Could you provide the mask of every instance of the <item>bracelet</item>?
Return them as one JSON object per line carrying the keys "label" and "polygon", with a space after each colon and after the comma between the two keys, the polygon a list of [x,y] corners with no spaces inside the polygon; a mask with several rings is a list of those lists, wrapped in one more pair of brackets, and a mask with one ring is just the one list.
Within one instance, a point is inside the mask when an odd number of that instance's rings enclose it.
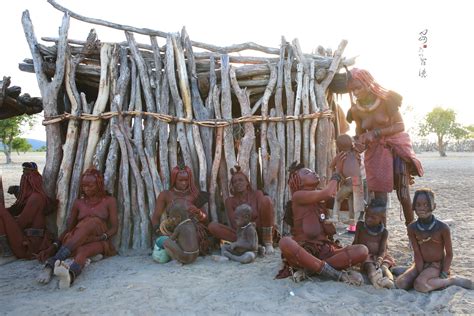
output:
{"label": "bracelet", "polygon": [[104,241],[108,239],[108,235],[105,233],[103,233],[102,238],[103,242]]}
{"label": "bracelet", "polygon": [[341,175],[339,173],[335,172],[336,173],[333,173],[330,179],[331,180],[335,180],[339,183],[342,179]]}
{"label": "bracelet", "polygon": [[443,279],[447,279],[448,277],[448,273],[447,273],[443,271],[440,273],[440,277]]}
{"label": "bracelet", "polygon": [[381,136],[381,129],[379,128],[375,128],[374,131],[374,135],[376,138],[380,138]]}

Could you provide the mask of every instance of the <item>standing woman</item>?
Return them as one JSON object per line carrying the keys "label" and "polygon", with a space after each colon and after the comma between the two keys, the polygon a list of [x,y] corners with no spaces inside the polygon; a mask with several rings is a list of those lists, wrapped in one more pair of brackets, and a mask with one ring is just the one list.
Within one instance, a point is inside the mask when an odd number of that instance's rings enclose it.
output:
{"label": "standing woman", "polygon": [[[409,193],[409,185],[413,183],[412,176],[423,176],[422,163],[416,158],[409,135],[405,131],[403,119],[399,110],[403,98],[395,92],[387,90],[378,84],[367,70],[353,68],[349,73],[348,89],[351,95],[351,108],[348,113],[347,118],[349,122],[356,121],[356,137],[359,143],[365,146],[364,160],[369,192],[374,192],[374,198],[380,198],[387,202],[389,192],[395,188],[398,199],[402,205],[406,226],[414,220],[414,216]],[[356,102],[352,102],[352,96],[356,97]]]}
{"label": "standing woman", "polygon": [[[81,190],[82,196],[74,202],[70,216],[68,220],[67,229],[53,245],[39,254],[39,258],[42,262],[47,258],[45,266],[37,279],[39,283],[48,283],[51,279],[53,273],[60,278],[59,288],[68,288],[81,272],[85,265],[87,258],[100,254],[104,256],[114,256],[116,252],[110,238],[116,234],[118,229],[118,220],[116,200],[115,198],[106,194],[103,177],[99,171],[91,167],[85,171],[81,179]],[[63,261],[69,257],[73,257],[73,262],[68,265]]]}

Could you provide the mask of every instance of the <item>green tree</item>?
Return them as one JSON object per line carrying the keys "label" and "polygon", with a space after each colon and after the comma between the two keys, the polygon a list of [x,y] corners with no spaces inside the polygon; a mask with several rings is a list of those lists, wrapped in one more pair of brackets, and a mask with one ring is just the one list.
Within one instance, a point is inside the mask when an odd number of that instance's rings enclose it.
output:
{"label": "green tree", "polygon": [[468,134],[467,138],[474,138],[474,125],[468,125],[470,126],[466,126],[465,128],[468,132]]}
{"label": "green tree", "polygon": [[12,143],[12,150],[15,150],[19,155],[20,151],[24,153],[32,149],[32,145],[24,138],[23,138],[17,137],[19,138],[15,138]]}
{"label": "green tree", "polygon": [[3,151],[6,156],[6,163],[8,164],[12,162],[11,158],[11,154],[12,150],[23,151],[24,147],[22,147],[24,143],[20,140],[20,141],[17,140],[24,130],[32,127],[35,121],[35,117],[33,116],[22,115],[22,116],[13,117],[8,119],[0,120],[0,141],[3,145]]}
{"label": "green tree", "polygon": [[441,157],[446,157],[446,153],[445,149],[450,139],[460,140],[459,139],[468,137],[469,132],[458,123],[456,121],[456,113],[451,109],[444,109],[441,107],[436,107],[424,117],[424,121],[420,123],[419,136],[426,136],[430,134],[435,134],[437,137],[437,144],[439,153]]}

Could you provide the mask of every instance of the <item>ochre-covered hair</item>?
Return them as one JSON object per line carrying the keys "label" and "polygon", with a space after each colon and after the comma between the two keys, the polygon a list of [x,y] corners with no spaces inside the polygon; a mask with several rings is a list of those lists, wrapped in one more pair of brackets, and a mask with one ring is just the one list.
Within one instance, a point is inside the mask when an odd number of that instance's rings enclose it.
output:
{"label": "ochre-covered hair", "polygon": [[[82,188],[82,182],[85,176],[91,176],[95,178],[97,187],[98,187],[98,194],[101,198],[102,197],[106,195],[104,180],[104,179],[101,173],[97,169],[93,168],[89,168],[82,174],[81,179],[81,188]],[[81,195],[84,195],[84,191],[83,193],[81,189]]]}
{"label": "ochre-covered hair", "polygon": [[297,191],[301,188],[301,179],[298,173],[300,169],[304,168],[304,164],[303,163],[299,163],[295,160],[290,166],[288,170],[289,172],[288,184],[290,189],[291,194],[292,194]]}
{"label": "ochre-covered hair", "polygon": [[413,199],[412,206],[413,210],[415,209],[415,205],[417,200],[419,196],[423,194],[426,196],[431,210],[433,210],[433,208],[435,201],[435,195],[433,191],[431,189],[427,188],[423,188],[415,191]]}
{"label": "ochre-covered hair", "polygon": [[191,169],[187,166],[175,166],[171,171],[171,178],[170,180],[171,184],[170,184],[172,189],[175,186],[178,174],[181,172],[186,172],[188,177],[189,187],[190,192],[193,197],[197,199],[199,192],[194,182],[193,174]]}
{"label": "ochre-covered hair", "polygon": [[47,202],[48,200],[47,195],[43,188],[42,176],[40,174],[37,169],[31,168],[25,168],[31,171],[27,172],[29,173],[24,173],[21,178],[20,185],[19,194],[17,200],[10,208],[23,208],[31,194],[35,192],[40,194]]}
{"label": "ochre-covered hair", "polygon": [[239,165],[235,165],[233,169],[232,167],[230,170],[231,176],[229,190],[232,195],[234,195],[234,191],[232,183],[232,181],[236,175],[240,175],[244,176],[247,182],[248,183],[247,188],[249,191],[253,191],[252,190],[248,176],[242,171],[240,166]]}
{"label": "ochre-covered hair", "polygon": [[373,77],[367,70],[356,68],[352,68],[350,71],[349,87],[352,91],[351,86],[354,80],[359,80],[370,92],[384,100],[386,100],[388,97],[389,90],[386,89],[378,84]]}

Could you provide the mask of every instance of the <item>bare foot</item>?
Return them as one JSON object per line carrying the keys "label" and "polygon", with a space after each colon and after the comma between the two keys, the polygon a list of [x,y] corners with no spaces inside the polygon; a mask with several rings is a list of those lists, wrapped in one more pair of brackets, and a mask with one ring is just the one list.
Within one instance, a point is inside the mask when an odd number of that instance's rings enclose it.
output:
{"label": "bare foot", "polygon": [[98,254],[89,258],[92,261],[90,262],[95,262],[99,261],[103,259],[103,254]]}
{"label": "bare foot", "polygon": [[50,281],[52,277],[53,272],[52,268],[48,267],[44,267],[43,269],[38,276],[36,280],[37,280],[38,283],[43,284],[48,284]]}
{"label": "bare foot", "polygon": [[268,255],[274,254],[275,250],[274,251],[273,245],[269,244],[267,244],[263,247],[265,247],[265,254],[269,254]]}
{"label": "bare foot", "polygon": [[296,283],[303,281],[307,279],[308,279],[308,277],[304,269],[301,269],[294,271],[292,275],[292,280]]}
{"label": "bare foot", "polygon": [[472,289],[472,281],[469,279],[456,276],[455,275],[453,284],[456,285],[457,285],[466,289]]}
{"label": "bare foot", "polygon": [[351,270],[347,271],[342,271],[341,281],[342,281],[349,284],[359,286],[363,284],[364,280],[363,281],[363,276],[358,272]]}
{"label": "bare foot", "polygon": [[389,289],[393,289],[395,288],[395,284],[394,284],[393,280],[391,280],[387,277],[382,277],[378,282],[379,286],[383,288]]}
{"label": "bare foot", "polygon": [[71,277],[69,272],[69,268],[66,264],[59,260],[56,260],[55,264],[54,273],[59,279],[59,288],[62,289],[66,289],[70,287],[71,283]]}

